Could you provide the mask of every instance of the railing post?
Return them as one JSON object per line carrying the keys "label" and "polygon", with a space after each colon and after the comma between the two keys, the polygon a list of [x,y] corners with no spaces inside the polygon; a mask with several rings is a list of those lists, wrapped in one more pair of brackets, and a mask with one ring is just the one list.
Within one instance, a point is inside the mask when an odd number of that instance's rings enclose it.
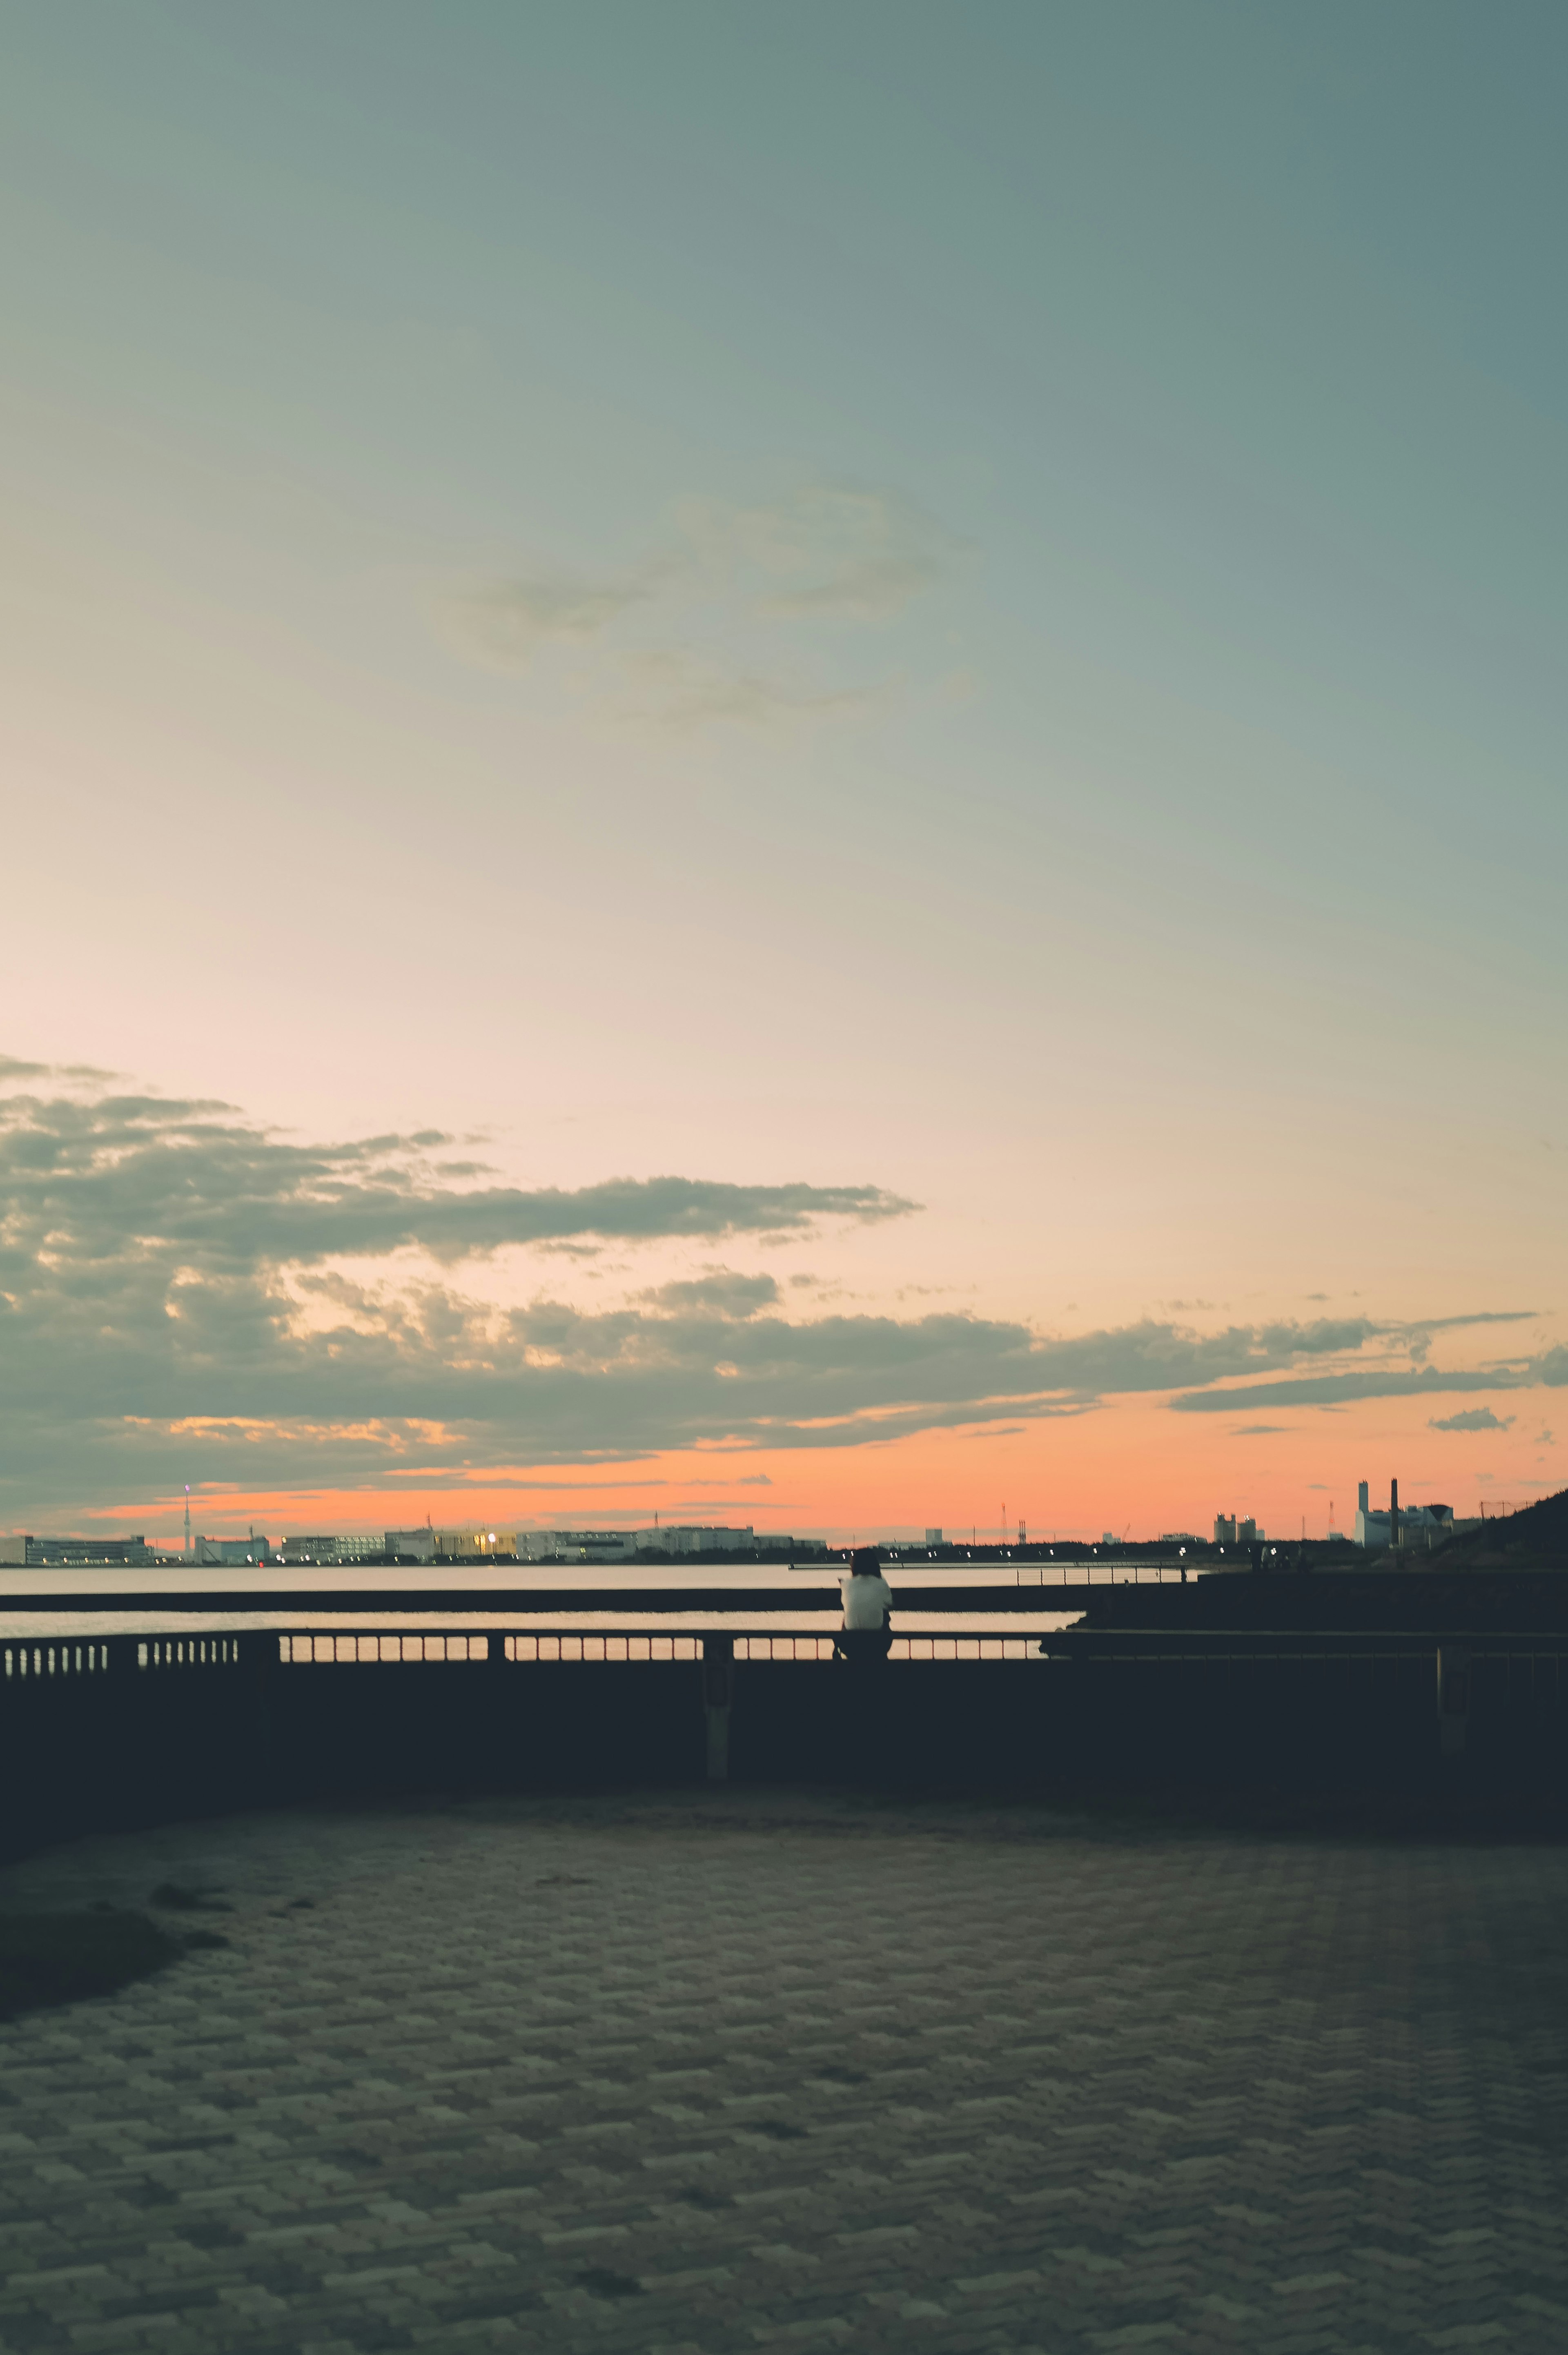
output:
{"label": "railing post", "polygon": [[727,1782],[729,1770],[729,1732],[734,1684],[733,1636],[712,1635],[703,1638],[702,1675],[707,1733],[707,1779],[710,1782]]}
{"label": "railing post", "polygon": [[507,1668],[506,1632],[491,1630],[486,1636],[484,1660],[490,1672],[485,1682],[485,1698],[476,1714],[475,1730],[477,1742],[475,1759],[486,1782],[493,1786],[508,1782],[514,1776],[513,1755],[516,1736],[508,1704],[517,1698],[499,1671]]}
{"label": "railing post", "polygon": [[272,1700],[273,1675],[280,1658],[280,1639],[277,1634],[266,1630],[253,1636],[248,1633],[240,1638],[239,1663],[253,1667],[254,1730],[252,1764],[256,1786],[264,1797],[272,1797],[274,1782],[274,1754]]}
{"label": "railing post", "polygon": [[1453,1756],[1464,1753],[1470,1705],[1471,1663],[1467,1646],[1445,1643],[1437,1650],[1437,1691],[1441,1756]]}

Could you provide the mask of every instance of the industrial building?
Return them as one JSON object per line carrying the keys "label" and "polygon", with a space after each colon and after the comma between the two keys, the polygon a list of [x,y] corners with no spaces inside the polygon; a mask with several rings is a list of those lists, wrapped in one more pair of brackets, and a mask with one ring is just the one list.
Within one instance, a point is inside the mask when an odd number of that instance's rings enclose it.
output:
{"label": "industrial building", "polygon": [[1397,1481],[1391,1481],[1390,1507],[1386,1511],[1369,1508],[1369,1482],[1360,1482],[1354,1532],[1355,1544],[1369,1550],[1417,1548],[1428,1550],[1445,1542],[1456,1530],[1453,1508],[1445,1503],[1400,1508]]}
{"label": "industrial building", "polygon": [[529,1561],[560,1560],[607,1562],[631,1561],[640,1541],[635,1532],[546,1529],[520,1532],[519,1553]]}
{"label": "industrial building", "polygon": [[1265,1533],[1252,1518],[1239,1518],[1235,1516],[1217,1515],[1214,1521],[1212,1542],[1219,1545],[1235,1544],[1247,1545],[1264,1541]]}
{"label": "industrial building", "polygon": [[292,1560],[302,1560],[313,1562],[340,1561],[345,1562],[379,1558],[386,1549],[383,1535],[336,1535],[329,1533],[289,1534],[281,1539],[279,1551]]}
{"label": "industrial building", "polygon": [[194,1561],[199,1564],[206,1563],[228,1566],[266,1562],[271,1557],[270,1540],[252,1532],[241,1539],[224,1539],[197,1534],[194,1540]]}
{"label": "industrial building", "polygon": [[688,1554],[715,1551],[740,1551],[754,1550],[756,1542],[753,1529],[700,1525],[663,1525],[634,1532],[634,1542],[637,1550]]}
{"label": "industrial building", "polygon": [[461,1529],[438,1529],[434,1531],[433,1560],[438,1561],[479,1561],[517,1556],[518,1550],[517,1532],[514,1529],[472,1531],[471,1527]]}
{"label": "industrial building", "polygon": [[[752,1552],[758,1543],[752,1529],[707,1525],[660,1525],[634,1530],[543,1529],[521,1532],[520,1551],[528,1561],[563,1560],[606,1563],[631,1561],[640,1552],[676,1554]],[[767,1537],[762,1542],[770,1546],[788,1547],[790,1539]]]}

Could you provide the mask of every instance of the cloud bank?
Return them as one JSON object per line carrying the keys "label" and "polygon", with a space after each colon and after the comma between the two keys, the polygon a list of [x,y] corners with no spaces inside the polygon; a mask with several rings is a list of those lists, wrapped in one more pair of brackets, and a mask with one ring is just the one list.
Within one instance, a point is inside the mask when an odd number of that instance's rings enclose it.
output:
{"label": "cloud bank", "polygon": [[716,1260],[697,1275],[628,1289],[623,1304],[584,1307],[543,1293],[517,1306],[485,1297],[484,1263],[504,1248],[630,1251],[675,1240],[721,1249],[758,1238],[806,1240],[830,1222],[877,1224],[909,1217],[915,1206],[876,1185],[742,1184],[677,1176],[613,1179],[572,1190],[506,1187],[434,1129],[306,1146],[253,1125],[222,1103],[110,1092],[83,1077],[68,1094],[16,1086],[51,1075],[13,1063],[11,1093],[0,1095],[0,1517],[14,1522],[56,1507],[88,1509],[172,1494],[183,1481],[240,1491],[447,1487],[500,1466],[605,1463],[680,1449],[858,1447],[948,1427],[999,1430],[1088,1412],[1111,1397],[1169,1393],[1178,1412],[1222,1412],[1568,1380],[1568,1350],[1473,1374],[1365,1365],[1369,1351],[1410,1348],[1410,1332],[1360,1316],[1236,1324],[1205,1334],[1160,1318],[1067,1337],[1041,1334],[1022,1320],[966,1315],[794,1314],[815,1290]]}

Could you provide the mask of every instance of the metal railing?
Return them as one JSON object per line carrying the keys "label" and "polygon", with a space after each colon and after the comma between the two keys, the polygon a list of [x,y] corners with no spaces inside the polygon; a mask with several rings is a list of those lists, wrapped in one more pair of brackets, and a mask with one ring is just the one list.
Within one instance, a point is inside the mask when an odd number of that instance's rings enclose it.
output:
{"label": "metal railing", "polygon": [[102,1641],[74,1645],[63,1640],[30,1644],[10,1643],[3,1647],[3,1673],[6,1678],[102,1672],[109,1667],[109,1646]]}
{"label": "metal railing", "polygon": [[[1200,1566],[1115,1561],[1051,1561],[1016,1565],[1015,1584],[1019,1587],[1083,1586],[1136,1584],[1179,1584],[1198,1581]],[[1202,1565],[1203,1576],[1221,1574],[1218,1563]],[[1239,1572],[1247,1566],[1240,1555],[1234,1567]],[[922,1568],[921,1564],[912,1563],[897,1567]]]}
{"label": "metal railing", "polygon": [[[498,1655],[492,1647],[499,1639],[502,1657],[509,1664],[654,1664],[702,1659],[706,1639],[702,1635],[598,1634],[550,1633],[508,1635],[500,1639],[484,1635],[325,1633],[279,1636],[276,1639],[281,1665],[359,1665],[494,1662]],[[1040,1655],[1040,1638],[987,1634],[895,1636],[888,1655],[890,1662],[974,1660],[1020,1660]],[[835,1657],[833,1636],[799,1634],[751,1634],[721,1636],[736,1662],[830,1663]]]}

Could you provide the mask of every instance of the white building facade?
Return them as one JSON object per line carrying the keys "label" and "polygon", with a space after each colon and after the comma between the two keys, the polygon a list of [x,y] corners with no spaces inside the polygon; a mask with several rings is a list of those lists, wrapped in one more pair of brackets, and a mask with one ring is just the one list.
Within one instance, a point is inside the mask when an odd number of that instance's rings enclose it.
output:
{"label": "white building facade", "polygon": [[1397,1497],[1397,1482],[1391,1485],[1391,1506],[1386,1511],[1369,1508],[1369,1482],[1360,1482],[1353,1540],[1366,1550],[1377,1550],[1390,1548],[1428,1550],[1443,1542],[1455,1532],[1455,1519],[1452,1508],[1445,1504],[1400,1507]]}

